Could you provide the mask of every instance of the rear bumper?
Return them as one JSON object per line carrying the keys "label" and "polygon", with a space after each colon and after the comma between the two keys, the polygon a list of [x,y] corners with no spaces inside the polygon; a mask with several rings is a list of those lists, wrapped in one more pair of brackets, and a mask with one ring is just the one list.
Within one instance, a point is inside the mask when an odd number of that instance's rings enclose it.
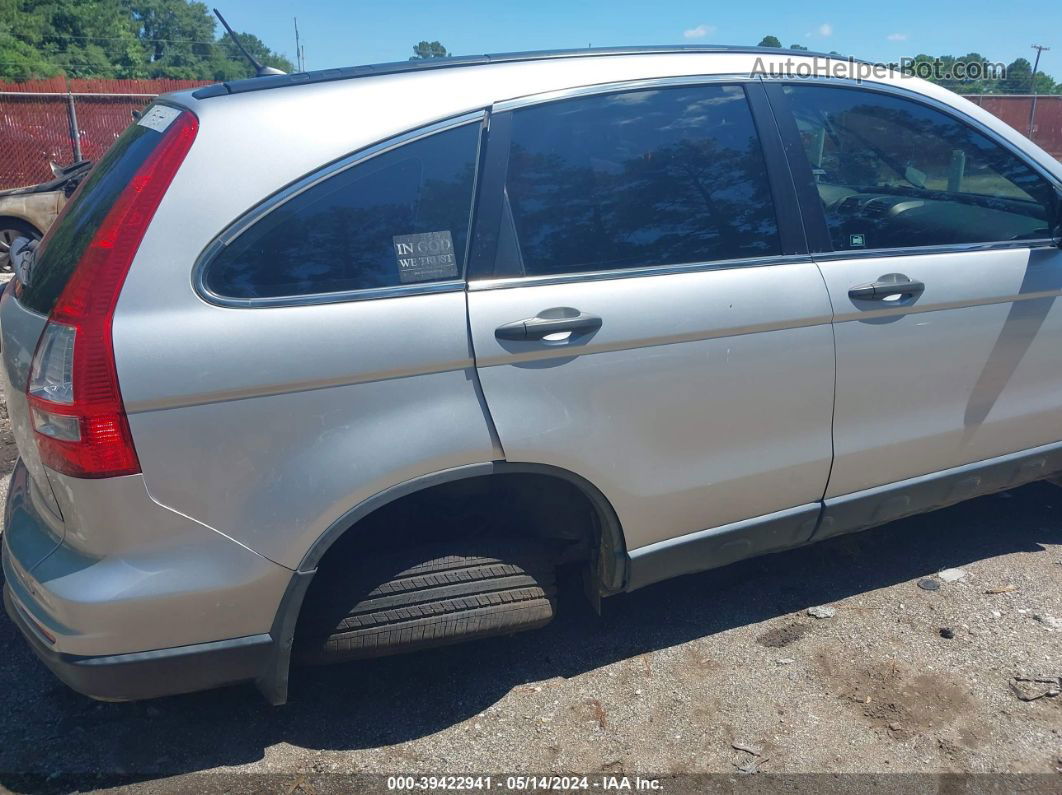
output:
{"label": "rear bumper", "polygon": [[25,637],[35,654],[61,681],[82,694],[101,700],[135,700],[196,691],[261,678],[270,665],[274,643],[268,633],[227,640],[142,652],[102,656],[84,656],[65,654],[48,647],[40,637],[26,613],[17,603],[10,588],[5,584],[3,597],[6,612]]}
{"label": "rear bumper", "polygon": [[132,700],[200,690],[246,680],[257,680],[273,701],[281,700],[287,659],[275,643],[278,612],[297,575],[204,526],[151,501],[139,475],[98,481],[61,483],[68,505],[58,534],[36,500],[23,464],[18,462],[7,497],[7,525],[3,537],[4,607],[40,659],[64,682],[87,696],[110,700]]}

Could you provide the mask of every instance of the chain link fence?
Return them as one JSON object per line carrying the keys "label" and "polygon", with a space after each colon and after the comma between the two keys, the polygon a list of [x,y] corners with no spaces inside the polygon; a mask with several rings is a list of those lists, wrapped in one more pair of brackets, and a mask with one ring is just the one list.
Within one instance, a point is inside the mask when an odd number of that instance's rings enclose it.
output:
{"label": "chain link fence", "polygon": [[68,80],[61,78],[17,84],[0,84],[0,189],[35,184],[52,178],[49,161],[65,165],[84,159],[94,160],[100,157],[132,121],[134,112],[142,110],[157,94],[205,85],[204,81],[154,80],[146,81],[96,80]]}
{"label": "chain link fence", "polygon": [[966,98],[983,108],[1028,137],[1057,159],[1062,160],[1062,95],[1011,95],[985,94],[983,95],[967,95]]}

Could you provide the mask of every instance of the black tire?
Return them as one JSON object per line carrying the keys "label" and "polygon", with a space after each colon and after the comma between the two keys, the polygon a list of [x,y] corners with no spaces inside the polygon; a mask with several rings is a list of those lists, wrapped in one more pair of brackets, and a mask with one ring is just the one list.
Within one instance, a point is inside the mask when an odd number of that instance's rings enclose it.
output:
{"label": "black tire", "polygon": [[544,546],[533,541],[499,539],[490,541],[460,542],[417,547],[395,553],[371,554],[347,567],[320,570],[304,602],[296,636],[295,659],[302,664],[319,664],[396,654],[497,635],[538,628],[548,623],[555,613],[555,569]]}
{"label": "black tire", "polygon": [[9,249],[12,242],[18,237],[26,237],[32,240],[40,239],[42,235],[34,226],[20,219],[3,216],[0,220],[0,273],[11,273],[13,268],[10,260]]}

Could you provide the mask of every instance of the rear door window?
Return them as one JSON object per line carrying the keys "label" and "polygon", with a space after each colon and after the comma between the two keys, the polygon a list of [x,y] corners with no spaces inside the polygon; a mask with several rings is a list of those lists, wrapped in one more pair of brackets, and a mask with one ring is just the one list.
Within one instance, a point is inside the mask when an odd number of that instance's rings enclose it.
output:
{"label": "rear door window", "polygon": [[159,143],[168,125],[180,113],[177,109],[157,104],[145,110],[138,121],[127,128],[90,172],[38,247],[29,285],[22,285],[18,300],[25,306],[43,314],[50,313],[92,239],[116,200]]}
{"label": "rear door window", "polygon": [[810,85],[785,86],[825,213],[835,250],[895,248],[1049,238],[1049,223],[1056,198],[1053,186],[1022,159],[968,124],[924,104],[893,95],[861,89]]}
{"label": "rear door window", "polygon": [[778,228],[764,158],[743,87],[712,84],[611,93],[545,104],[514,111],[506,191],[507,204],[499,255],[516,262],[498,263],[505,275],[550,275],[780,255]]}
{"label": "rear door window", "polygon": [[386,151],[315,184],[278,206],[227,245],[207,266],[203,281],[207,289],[217,296],[241,299],[270,299],[422,284],[461,278],[474,185],[481,125],[471,122]]}

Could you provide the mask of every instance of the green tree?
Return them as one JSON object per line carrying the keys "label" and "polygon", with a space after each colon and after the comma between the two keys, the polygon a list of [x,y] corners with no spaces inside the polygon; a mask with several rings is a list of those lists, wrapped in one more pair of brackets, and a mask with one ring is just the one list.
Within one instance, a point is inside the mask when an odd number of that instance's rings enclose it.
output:
{"label": "green tree", "polygon": [[[959,57],[948,55],[935,56],[924,54],[915,55],[915,74],[960,94],[1031,93],[1033,85],[1031,63],[1026,58],[1018,58],[1006,67],[1005,75],[997,74],[998,70],[990,68],[992,64],[986,57],[975,51]],[[1062,87],[1046,74],[1038,72],[1036,76],[1036,91],[1041,94],[1062,93]],[[971,73],[970,64],[982,64],[982,74],[974,77],[957,78],[944,76],[956,72],[957,61],[964,63],[967,74]],[[917,68],[921,64],[935,64],[931,70],[924,71]]]}
{"label": "green tree", "polygon": [[803,51],[807,51],[809,48],[800,44],[792,44],[789,49],[794,50]]}
{"label": "green tree", "polygon": [[138,33],[147,51],[150,76],[184,79],[195,79],[211,76],[204,73],[204,65],[213,57],[215,45],[213,20],[205,4],[197,2],[175,2],[171,0],[132,0],[131,7],[132,15],[138,26]]}
{"label": "green tree", "polygon": [[[238,77],[253,77],[253,68],[232,41],[227,34],[220,40],[214,60],[216,73],[215,79],[231,79],[227,73],[234,70]],[[244,48],[263,65],[276,68],[288,73],[296,71],[295,65],[285,57],[272,52],[257,36],[249,33],[236,33],[237,37]],[[227,75],[222,77],[219,72],[223,72]]]}
{"label": "green tree", "polygon": [[762,47],[781,48],[782,46],[780,40],[776,37],[772,35],[767,35],[761,40],[757,46]]}
{"label": "green tree", "polygon": [[[214,19],[205,3],[183,0],[0,0],[0,79],[24,80],[64,73],[72,77],[227,79],[253,76],[253,68],[226,37],[218,39]],[[269,50],[256,36],[244,33],[237,36],[260,61],[288,72],[294,68],[286,58]]]}
{"label": "green tree", "polygon": [[18,17],[20,10],[18,0],[0,0],[0,75],[7,79],[24,80],[37,76],[48,77],[58,74],[59,68],[48,61],[47,57],[40,52],[38,48],[20,36],[22,26]]}
{"label": "green tree", "polygon": [[443,57],[449,57],[447,49],[438,41],[434,41],[430,42],[422,40],[413,47],[414,55],[410,57],[411,61]]}
{"label": "green tree", "polygon": [[[1034,89],[1034,82],[1032,72],[1032,65],[1026,58],[1018,58],[1006,67],[1006,77],[999,81],[999,90],[1004,93],[1025,94],[1032,93]],[[1062,86],[1057,85],[1053,79],[1041,71],[1038,71],[1035,78],[1035,94],[1049,94],[1058,92]]]}
{"label": "green tree", "polygon": [[[127,76],[143,58],[143,52],[128,14],[119,0],[92,0],[80,3],[69,0],[16,0],[8,4],[12,9],[10,15],[5,13],[2,18],[10,19],[6,29],[10,36],[35,52],[38,59],[48,65],[35,67],[15,76],[28,77],[62,71],[71,76],[100,76],[104,77]],[[0,73],[10,77],[11,66],[4,57]]]}

